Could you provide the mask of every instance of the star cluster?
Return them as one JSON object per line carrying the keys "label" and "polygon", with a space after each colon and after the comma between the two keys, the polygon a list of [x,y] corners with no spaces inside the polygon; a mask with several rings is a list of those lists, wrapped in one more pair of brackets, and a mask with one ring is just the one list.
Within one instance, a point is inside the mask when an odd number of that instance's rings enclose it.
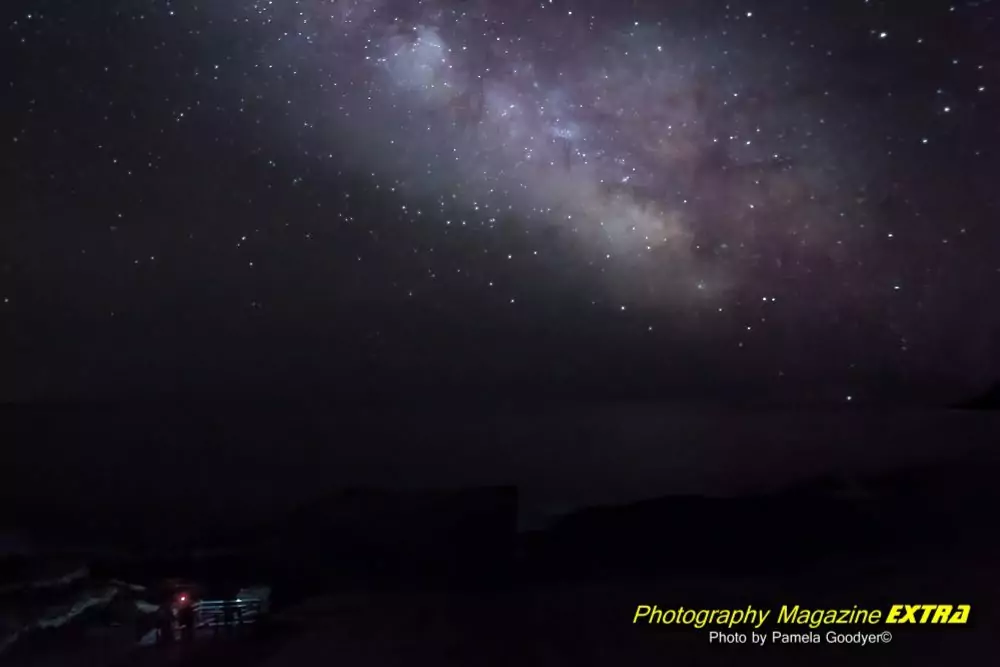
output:
{"label": "star cluster", "polygon": [[[982,305],[1000,281],[996,213],[997,29],[993,2],[928,3],[919,10],[893,1],[807,2],[599,2],[595,0],[317,0],[196,3],[150,0],[97,13],[59,2],[40,3],[7,26],[26,67],[9,85],[17,105],[10,142],[12,206],[4,226],[3,314],[26,356],[37,330],[67,321],[44,312],[77,312],[103,340],[115,326],[122,341],[160,317],[177,333],[208,320],[226,341],[253,328],[272,347],[293,322],[315,340],[351,341],[380,364],[395,366],[422,354],[409,332],[464,330],[462,341],[496,339],[517,350],[519,331],[541,329],[545,342],[516,354],[535,360],[572,347],[578,359],[624,347],[622,367],[660,368],[663,358],[696,357],[723,377],[744,372],[780,383],[818,368],[837,380],[834,396],[853,401],[863,374],[956,374],[976,383],[997,370],[997,317]],[[41,386],[53,381],[32,362],[23,371]]]}
{"label": "star cluster", "polygon": [[[477,224],[495,225],[502,215],[525,232],[556,229],[578,244],[626,299],[661,305],[700,293],[717,297],[735,283],[805,277],[842,231],[845,202],[865,184],[865,171],[837,133],[838,119],[810,106],[808,69],[779,62],[771,48],[761,54],[721,45],[670,27],[670,21],[614,21],[598,5],[542,3],[389,3],[368,1],[341,3],[304,3],[287,12],[271,3],[254,5],[252,16],[275,36],[260,66],[283,80],[294,78],[288,93],[304,128],[328,119],[340,130],[338,150],[391,181],[406,195],[424,196],[442,193],[473,213]],[[722,23],[752,24],[754,12],[729,12]]]}

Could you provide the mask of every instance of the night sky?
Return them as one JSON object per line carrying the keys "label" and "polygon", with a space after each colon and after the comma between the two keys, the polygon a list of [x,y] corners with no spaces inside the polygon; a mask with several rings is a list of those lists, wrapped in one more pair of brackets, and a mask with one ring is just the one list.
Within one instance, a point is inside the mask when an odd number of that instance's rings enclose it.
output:
{"label": "night sky", "polygon": [[814,0],[607,0],[206,0],[36,1],[6,12],[0,264],[0,397],[14,401],[151,396],[316,395],[376,392],[411,398],[437,388],[528,395],[535,387],[593,395],[634,389],[668,400],[736,396],[849,403],[962,398],[1000,377],[1000,1]]}

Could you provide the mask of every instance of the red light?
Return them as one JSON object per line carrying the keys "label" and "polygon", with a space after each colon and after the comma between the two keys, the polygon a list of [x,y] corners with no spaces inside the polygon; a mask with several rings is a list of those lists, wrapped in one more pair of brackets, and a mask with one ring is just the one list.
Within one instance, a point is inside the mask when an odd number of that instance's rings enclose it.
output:
{"label": "red light", "polygon": [[180,594],[178,598],[179,602],[183,603],[187,601],[187,595],[185,594]]}

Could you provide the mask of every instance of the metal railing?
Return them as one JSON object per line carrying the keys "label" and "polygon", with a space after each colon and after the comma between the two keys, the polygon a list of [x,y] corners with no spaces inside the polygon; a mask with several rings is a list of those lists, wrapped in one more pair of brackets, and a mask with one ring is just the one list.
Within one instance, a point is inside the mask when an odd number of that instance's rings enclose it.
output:
{"label": "metal railing", "polygon": [[197,627],[211,627],[234,626],[252,624],[258,621],[268,610],[268,600],[260,598],[241,598],[234,600],[204,600],[197,602],[193,605],[195,613]]}

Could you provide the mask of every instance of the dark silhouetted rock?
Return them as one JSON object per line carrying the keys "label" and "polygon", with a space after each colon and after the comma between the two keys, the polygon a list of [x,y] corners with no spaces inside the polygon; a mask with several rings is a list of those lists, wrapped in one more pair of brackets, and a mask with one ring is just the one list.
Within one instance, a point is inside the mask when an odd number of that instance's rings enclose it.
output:
{"label": "dark silhouetted rock", "polygon": [[244,540],[243,548],[252,550],[278,566],[291,568],[290,574],[318,581],[343,584],[478,581],[501,576],[512,560],[517,528],[517,492],[513,486],[477,489],[421,491],[354,490],[339,492],[300,507],[276,523],[255,529]]}
{"label": "dark silhouetted rock", "polygon": [[996,504],[1000,497],[993,482],[1000,471],[995,465],[959,461],[951,464],[920,466],[867,479],[822,478],[775,494],[730,498],[688,496],[663,498],[614,507],[598,507],[575,512],[527,538],[525,559],[543,579],[687,572],[717,575],[777,574],[838,559],[892,557],[968,545],[996,547],[996,536],[980,528],[978,509]]}
{"label": "dark silhouetted rock", "polygon": [[958,409],[977,410],[1000,410],[1000,381],[998,381],[982,394],[966,401],[959,403],[953,407]]}

